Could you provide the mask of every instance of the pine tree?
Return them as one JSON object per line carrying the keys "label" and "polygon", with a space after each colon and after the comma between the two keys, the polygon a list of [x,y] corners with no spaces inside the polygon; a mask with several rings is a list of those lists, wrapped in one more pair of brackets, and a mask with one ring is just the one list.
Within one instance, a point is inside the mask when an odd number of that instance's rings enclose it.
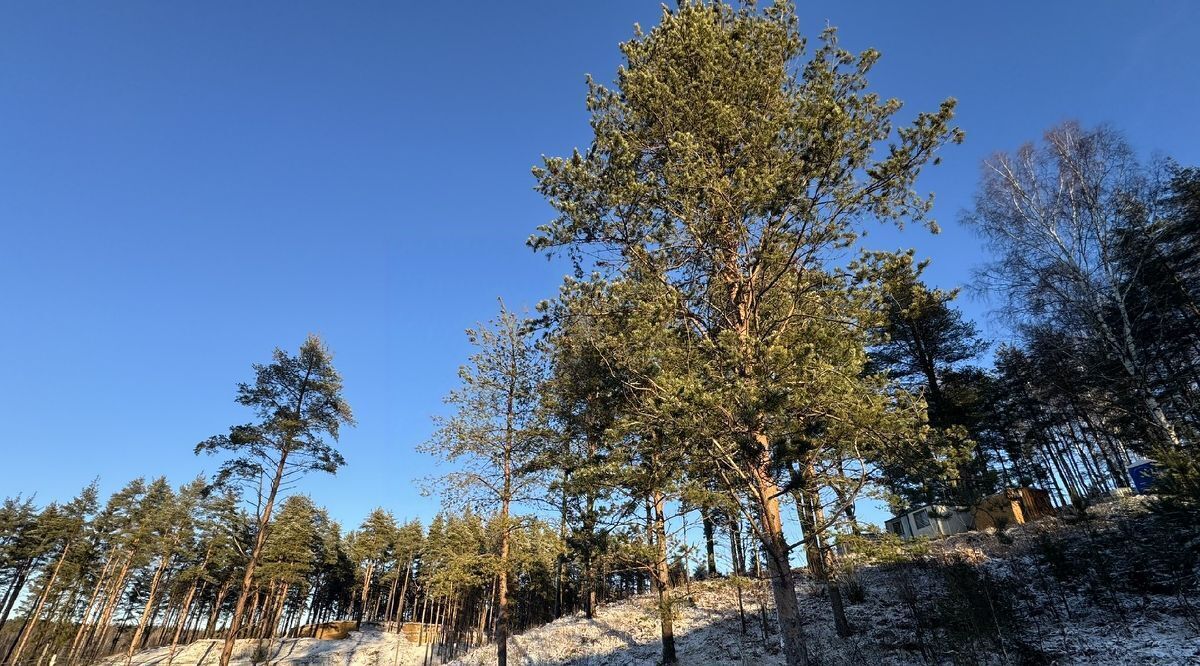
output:
{"label": "pine tree", "polygon": [[348,536],[350,556],[356,564],[361,575],[361,588],[355,626],[360,627],[367,608],[372,589],[381,579],[381,569],[392,559],[398,536],[398,529],[394,516],[378,507],[370,513],[358,530]]}
{"label": "pine tree", "polygon": [[217,485],[238,481],[266,480],[260,491],[256,511],[256,534],[220,658],[221,666],[228,666],[253,584],[255,571],[268,535],[271,516],[279,491],[309,471],[335,473],[344,462],[343,456],[324,438],[337,439],[341,425],[354,424],[350,407],[341,395],[342,379],[332,364],[332,354],[319,338],[310,335],[295,357],[277,348],[271,365],[254,364],[255,382],[239,384],[237,402],[253,410],[259,421],[255,423],[231,427],[229,434],[211,437],[196,446],[196,454],[229,451],[234,457],[224,462],[215,480]]}
{"label": "pine tree", "polygon": [[601,316],[611,306],[614,314],[621,305],[609,301],[603,285],[567,281],[557,301],[543,305],[551,331],[545,344],[550,361],[549,377],[542,387],[542,399],[551,433],[537,464],[558,470],[559,477],[552,483],[552,491],[559,493],[562,538],[567,547],[558,564],[559,592],[556,604],[558,614],[563,612],[562,578],[568,554],[577,559],[581,572],[581,599],[586,617],[593,617],[598,601],[601,561],[605,558],[611,527],[619,526],[622,509],[615,496],[620,489],[620,468],[611,454],[620,441],[615,428],[627,409],[628,390],[616,360],[610,356],[619,321]]}
{"label": "pine tree", "polygon": [[963,319],[961,313],[950,305],[957,293],[928,288],[920,279],[928,262],[914,263],[912,251],[896,255],[876,254],[883,322],[876,342],[871,348],[871,364],[913,392],[922,395],[927,406],[928,435],[921,441],[883,451],[876,461],[888,489],[904,500],[903,509],[915,505],[943,503],[969,507],[993,489],[985,455],[976,445],[978,406],[969,400],[973,395],[962,382],[976,376],[962,365],[978,357],[988,346],[979,337],[973,323]]}
{"label": "pine tree", "polygon": [[47,602],[56,591],[63,565],[72,552],[86,536],[86,526],[91,515],[96,511],[98,502],[96,483],[92,483],[69,502],[61,506],[52,504],[42,511],[38,518],[36,528],[38,540],[42,543],[49,561],[54,562],[44,569],[35,594],[31,599],[32,605],[25,615],[25,621],[15,641],[6,655],[4,663],[14,665],[20,663],[21,656],[34,636]]}
{"label": "pine tree", "polygon": [[585,495],[581,525],[590,587],[595,587],[596,541],[602,546],[609,535],[597,533],[597,499],[619,495],[625,500],[609,512],[621,516],[637,515],[636,507],[645,506],[649,514],[642,556],[634,559],[647,571],[658,595],[663,663],[676,663],[667,523],[669,497],[681,495],[686,447],[693,436],[690,421],[677,419],[678,400],[662,400],[650,387],[684,389],[689,375],[681,335],[674,328],[670,309],[640,282],[580,282],[569,280],[551,314],[560,323],[553,340],[558,375],[550,382],[560,400],[571,400],[573,391],[585,391],[573,400],[587,402],[573,414],[560,414],[559,422],[581,428],[585,449],[574,460],[572,485]]}
{"label": "pine tree", "polygon": [[315,568],[321,541],[320,527],[323,521],[322,512],[307,495],[291,495],[283,501],[274,520],[262,553],[262,561],[257,570],[257,584],[267,600],[260,615],[259,637],[270,638],[280,627],[290,594],[307,590],[310,578]]}
{"label": "pine tree", "polygon": [[[806,64],[799,62],[805,47],[790,3],[735,9],[719,3],[689,2],[665,13],[659,26],[621,46],[625,59],[615,90],[589,81],[588,107],[594,136],[590,148],[569,158],[549,158],[535,173],[541,190],[559,214],[529,241],[538,251],[565,247],[580,264],[585,257],[605,271],[655,284],[687,330],[702,376],[693,411],[715,436],[705,442],[736,486],[736,495],[750,498],[756,530],[766,553],[787,662],[792,665],[808,662],[779,504],[784,484],[779,448],[807,410],[796,403],[828,399],[832,380],[808,393],[807,369],[830,367],[817,344],[794,333],[800,323],[835,316],[820,299],[820,293],[837,294],[823,274],[856,239],[856,224],[863,217],[922,220],[930,204],[912,190],[916,176],[941,146],[962,136],[950,126],[954,103],[947,100],[937,112],[920,114],[911,126],[893,129],[899,101],[882,99],[867,90],[866,74],[879,57],[872,49],[857,55],[839,49],[832,29]],[[852,332],[852,322],[828,327],[821,339],[837,340],[835,332]]]}
{"label": "pine tree", "polygon": [[6,498],[0,509],[0,571],[5,582],[5,591],[0,600],[0,630],[4,627],[17,600],[21,595],[29,576],[43,555],[41,545],[35,537],[37,514],[32,498]]}
{"label": "pine tree", "polygon": [[531,471],[531,463],[537,451],[540,434],[538,390],[544,375],[543,361],[535,343],[532,328],[501,305],[501,313],[487,326],[467,330],[468,339],[477,350],[459,371],[460,385],[444,399],[455,410],[452,416],[437,418],[435,435],[421,450],[461,464],[461,470],[447,475],[444,490],[448,497],[461,503],[477,502],[496,509],[501,526],[498,559],[496,638],[499,664],[505,666],[507,654],[507,640],[510,632],[508,563],[511,531],[517,526],[511,515],[512,503],[528,499],[528,492],[536,477]]}

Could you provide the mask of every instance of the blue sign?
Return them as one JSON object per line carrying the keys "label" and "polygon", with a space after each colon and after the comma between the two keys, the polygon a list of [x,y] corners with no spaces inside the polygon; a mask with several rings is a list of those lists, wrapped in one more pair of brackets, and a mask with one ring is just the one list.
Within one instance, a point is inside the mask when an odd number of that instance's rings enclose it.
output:
{"label": "blue sign", "polygon": [[1153,462],[1148,461],[1136,465],[1130,466],[1127,470],[1133,485],[1137,492],[1143,494],[1151,492],[1157,476],[1157,472]]}

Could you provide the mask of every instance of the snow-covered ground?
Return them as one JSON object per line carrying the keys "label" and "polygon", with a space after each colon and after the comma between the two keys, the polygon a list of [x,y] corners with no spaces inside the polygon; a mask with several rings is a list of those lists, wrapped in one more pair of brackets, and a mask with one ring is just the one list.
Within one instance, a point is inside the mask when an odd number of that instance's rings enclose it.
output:
{"label": "snow-covered ground", "polygon": [[[1196,527],[1160,521],[1146,513],[1145,502],[1126,501],[1094,508],[1094,520],[1075,523],[1053,519],[1006,530],[962,534],[923,546],[901,563],[862,565],[851,576],[862,593],[848,596],[846,613],[854,633],[843,640],[835,635],[829,601],[822,587],[804,579],[797,587],[809,653],[820,666],[938,664],[1200,664],[1200,596],[1195,590],[1200,550]],[[574,614],[510,639],[509,663],[527,666],[558,664],[605,666],[656,664],[660,657],[660,630],[655,596],[645,595],[599,608],[593,620]],[[767,586],[743,579],[744,633],[735,582],[718,578],[675,590],[675,635],[681,665],[784,665],[773,629],[764,639],[758,599],[767,600],[767,617],[773,618]],[[269,664],[359,666],[420,664],[426,651],[396,635],[368,629],[340,641],[293,639],[270,642]],[[220,642],[202,641],[180,648],[172,663],[184,666],[216,664]],[[495,664],[495,646],[475,650],[452,663],[464,666]],[[163,666],[168,662],[166,648],[138,653],[133,664]],[[239,641],[234,663],[247,665],[256,641]],[[1180,562],[1189,581],[1182,591],[1170,584]]]}
{"label": "snow-covered ground", "polygon": [[[262,642],[267,648],[268,663],[272,666],[410,666],[422,663],[426,648],[411,643],[399,635],[365,627],[363,631],[351,632],[347,638],[340,640],[322,640],[307,638],[279,639]],[[175,666],[208,666],[218,664],[222,640],[201,640],[178,648],[171,663]],[[170,649],[165,647],[143,651],[135,654],[132,662],[133,666],[166,666]],[[252,664],[251,657],[259,640],[238,640],[231,663],[240,666]],[[124,656],[113,656],[100,663],[114,666],[126,663]]]}
{"label": "snow-covered ground", "polygon": [[[513,637],[509,647],[510,663],[531,666],[556,664],[614,666],[658,663],[660,655],[660,634],[654,597],[646,596],[600,608],[593,620],[576,614]],[[868,594],[863,602],[847,605],[847,615],[856,633],[842,640],[833,631],[828,601],[806,583],[799,592],[810,654],[822,665],[925,664],[914,623],[900,596],[888,593],[883,571],[863,571]],[[1200,637],[1181,618],[1147,612],[1127,625],[1102,614],[1077,614],[1077,623],[1062,633],[1047,631],[1040,647],[1049,664],[1177,664],[1200,663]],[[774,646],[775,632],[765,644],[753,591],[745,597],[748,630],[743,636],[733,587],[723,580],[692,584],[692,595],[681,594],[677,607],[675,625],[677,651],[681,664],[781,666],[785,662]],[[495,648],[486,646],[451,663],[463,666],[482,666],[495,663]],[[994,663],[1029,663],[1027,655],[993,652],[972,655]],[[937,655],[933,662],[953,662],[950,655]],[[958,663],[977,663],[964,657]]]}
{"label": "snow-covered ground", "polygon": [[[1122,559],[1155,547],[1197,550],[1199,542],[1162,542],[1174,532],[1157,533],[1140,522],[1120,524],[1121,520],[1139,521],[1146,508],[1136,503],[1096,508],[1096,522],[1075,526],[1056,520],[1009,529],[999,537],[994,531],[964,534],[929,545],[926,553],[906,563],[862,566],[853,574],[866,596],[845,606],[854,634],[844,639],[835,635],[829,601],[820,587],[806,580],[797,587],[810,655],[822,666],[846,665],[955,663],[1010,664],[1200,664],[1200,619],[1192,608],[1200,608],[1200,599],[1106,587],[1090,587],[1089,577],[1097,565],[1085,557],[1070,558],[1072,551],[1098,544],[1144,539],[1143,550],[1115,550],[1116,576],[1134,573],[1119,566]],[[592,620],[576,614],[513,637],[509,649],[510,663],[533,666],[555,664],[610,666],[658,663],[661,648],[656,599],[648,595],[601,607]],[[764,640],[755,587],[742,590],[747,627],[743,634],[734,583],[713,579],[676,590],[675,633],[679,663],[699,665],[784,664],[774,631]],[[1068,567],[1088,568],[1077,577],[1056,583],[1046,560],[1033,554],[1049,537],[1067,546]],[[463,666],[495,664],[495,647],[484,647],[451,663]],[[770,603],[765,585],[760,593]]]}

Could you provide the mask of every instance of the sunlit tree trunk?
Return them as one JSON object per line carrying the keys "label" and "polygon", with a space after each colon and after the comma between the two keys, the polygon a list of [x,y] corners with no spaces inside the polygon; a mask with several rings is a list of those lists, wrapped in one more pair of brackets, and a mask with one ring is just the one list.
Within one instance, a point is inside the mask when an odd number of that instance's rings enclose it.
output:
{"label": "sunlit tree trunk", "polygon": [[58,575],[72,544],[69,540],[65,545],[48,580],[39,595],[37,603],[31,612],[20,634],[14,649],[6,663],[18,664],[22,653],[35,629],[45,604],[57,580]]}
{"label": "sunlit tree trunk", "polygon": [[654,542],[656,556],[654,565],[655,587],[657,591],[662,645],[662,664],[678,664],[673,627],[673,615],[667,541],[665,526],[665,496],[661,491],[655,490],[652,495],[654,533],[655,537]]}

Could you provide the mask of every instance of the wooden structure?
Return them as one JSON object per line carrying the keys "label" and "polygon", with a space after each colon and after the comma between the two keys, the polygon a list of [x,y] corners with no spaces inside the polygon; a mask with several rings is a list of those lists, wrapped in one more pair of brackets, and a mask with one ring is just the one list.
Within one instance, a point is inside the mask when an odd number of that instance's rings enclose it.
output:
{"label": "wooden structure", "polygon": [[434,642],[438,636],[440,629],[439,625],[435,624],[426,624],[415,622],[406,622],[401,625],[400,633],[410,642],[417,645],[421,645]]}
{"label": "wooden structure", "polygon": [[356,623],[353,621],[335,621],[312,625],[305,625],[298,628],[293,632],[296,637],[303,637],[314,638],[324,640],[340,640],[346,638],[349,632],[354,630]]}
{"label": "wooden structure", "polygon": [[984,499],[973,509],[975,529],[999,528],[1026,523],[1055,513],[1048,492],[1040,489],[1025,487],[1008,489]]}

